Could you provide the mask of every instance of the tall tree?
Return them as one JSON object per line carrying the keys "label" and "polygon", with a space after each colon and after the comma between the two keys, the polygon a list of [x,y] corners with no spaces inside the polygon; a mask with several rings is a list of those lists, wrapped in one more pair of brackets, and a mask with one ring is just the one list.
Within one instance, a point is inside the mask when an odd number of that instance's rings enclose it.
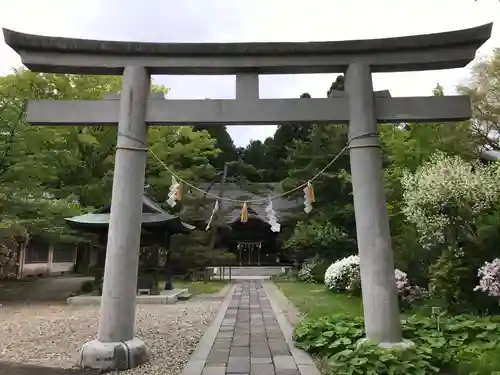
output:
{"label": "tall tree", "polygon": [[334,82],[333,81],[330,88],[327,92],[327,97],[329,98],[333,96],[334,91],[344,91],[345,89],[345,79],[344,75],[339,75]]}
{"label": "tall tree", "polygon": [[[56,186],[57,175],[67,173],[63,166],[77,164],[68,142],[71,136],[79,137],[76,129],[65,128],[31,127],[26,124],[25,116],[28,99],[58,99],[91,98],[97,81],[81,82],[78,76],[59,76],[47,74],[38,74],[23,70],[15,70],[12,74],[0,78],[0,183],[2,187],[0,210],[4,227],[8,222],[20,224],[28,228],[30,232],[40,232],[46,234],[65,232],[64,217],[81,212],[79,192],[67,189],[65,193],[61,193],[63,186]],[[111,78],[103,82],[107,89],[114,87],[115,81]]]}
{"label": "tall tree", "polygon": [[493,150],[500,150],[500,48],[496,48],[491,56],[483,59],[473,65],[469,82],[465,85],[459,86],[458,91],[469,96],[473,105],[473,118],[471,122],[475,134],[479,137],[482,144]]}
{"label": "tall tree", "polygon": [[225,125],[197,125],[193,127],[193,131],[206,131],[216,142],[215,146],[220,150],[220,153],[210,159],[210,163],[217,169],[223,169],[226,162],[230,162],[238,160],[238,152],[235,146],[233,141],[230,136]]}
{"label": "tall tree", "polygon": [[[269,169],[271,172],[269,178],[272,181],[282,181],[286,176],[285,167],[286,169],[286,160],[288,156],[288,149],[293,146],[293,142],[296,140],[303,140],[307,138],[311,125],[307,123],[302,124],[279,124],[273,138],[273,141],[267,143],[267,152],[269,159]],[[311,98],[310,94],[304,92],[299,98],[306,100]]]}
{"label": "tall tree", "polygon": [[[215,173],[215,167],[209,163],[209,160],[217,157],[221,151],[215,147],[216,141],[206,132],[199,132],[194,130],[188,126],[168,126],[164,127],[155,127],[149,129],[149,142],[151,150],[158,158],[149,155],[146,173],[146,182],[151,185],[150,190],[155,199],[162,203],[168,198],[169,188],[172,181],[171,174],[165,167],[165,165],[176,173],[182,178],[195,184],[200,181],[207,180],[213,180]],[[183,186],[184,194],[189,190],[187,186]],[[189,201],[189,196],[185,198]]]}

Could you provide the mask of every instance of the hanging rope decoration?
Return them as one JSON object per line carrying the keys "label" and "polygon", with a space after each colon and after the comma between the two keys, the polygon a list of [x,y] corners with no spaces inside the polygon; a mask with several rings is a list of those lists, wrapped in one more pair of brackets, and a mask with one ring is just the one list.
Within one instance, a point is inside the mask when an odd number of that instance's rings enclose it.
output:
{"label": "hanging rope decoration", "polygon": [[180,200],[181,196],[180,189],[180,184],[179,184],[174,176],[172,176],[172,182],[169,191],[167,202],[171,207],[174,207],[177,203],[175,201]]}
{"label": "hanging rope decoration", "polygon": [[308,214],[313,210],[312,203],[316,202],[315,201],[315,196],[313,186],[311,182],[312,181],[308,181],[306,186],[305,186],[303,190],[304,192],[304,211]]}
{"label": "hanging rope decoration", "polygon": [[271,199],[270,199],[266,208],[265,211],[267,215],[268,222],[271,227],[271,231],[276,232],[280,232],[280,225],[277,220],[276,215],[276,213],[273,208],[272,201]]}
{"label": "hanging rope decoration", "polygon": [[[376,137],[377,133],[368,132],[351,138],[347,143],[329,163],[307,182],[299,185],[282,193],[266,198],[259,198],[243,201],[239,199],[219,196],[203,189],[183,179],[168,166],[161,159],[146,143],[132,136],[118,132],[119,135],[131,139],[144,145],[148,151],[157,161],[161,165],[172,175],[172,183],[168,197],[167,203],[172,207],[176,206],[176,201],[181,199],[181,183],[198,192],[221,201],[243,204],[240,219],[242,223],[248,222],[248,209],[247,205],[251,203],[259,203],[267,201],[271,201],[278,198],[284,197],[302,189],[304,193],[304,211],[307,213],[311,212],[313,208],[312,203],[316,202],[312,182],[319,177],[333,164],[350,148],[350,143],[356,139]],[[218,202],[215,203],[207,228],[209,228],[214,214],[218,209]],[[280,224],[276,222],[269,220],[273,230],[280,231]]]}
{"label": "hanging rope decoration", "polygon": [[208,231],[210,229],[211,225],[211,224],[216,213],[219,209],[219,202],[218,199],[215,203],[210,217],[205,230]]}

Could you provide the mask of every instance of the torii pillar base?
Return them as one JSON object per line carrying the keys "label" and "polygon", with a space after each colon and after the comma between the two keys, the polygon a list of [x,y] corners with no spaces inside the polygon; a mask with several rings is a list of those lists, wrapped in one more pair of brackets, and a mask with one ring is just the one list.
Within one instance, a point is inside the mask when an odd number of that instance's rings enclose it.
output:
{"label": "torii pillar base", "polygon": [[136,338],[123,342],[101,342],[97,340],[89,341],[81,348],[78,366],[82,369],[98,369],[102,371],[121,370],[125,370],[137,367],[148,362],[149,356],[147,348],[144,342],[141,339]]}

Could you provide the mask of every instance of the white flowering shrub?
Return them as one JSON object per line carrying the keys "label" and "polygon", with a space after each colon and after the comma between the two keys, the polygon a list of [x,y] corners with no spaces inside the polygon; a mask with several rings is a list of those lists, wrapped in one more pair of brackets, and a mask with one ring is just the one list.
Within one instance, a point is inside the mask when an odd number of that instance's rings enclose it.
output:
{"label": "white flowering shrub", "polygon": [[319,256],[315,256],[304,261],[298,273],[297,274],[298,279],[304,282],[311,282],[311,283],[315,281],[311,272],[314,267],[320,263],[321,263],[321,259]]}
{"label": "white flowering shrub", "polygon": [[[339,292],[347,292],[350,294],[358,294],[361,290],[361,285],[359,261],[359,256],[353,255],[335,262],[329,267],[325,273],[325,285],[329,290]],[[423,298],[427,295],[426,290],[420,287],[411,285],[409,281],[406,273],[398,269],[395,269],[395,278],[397,291],[400,298],[405,302],[409,304]]]}
{"label": "white flowering shrub", "polygon": [[355,255],[350,256],[342,259],[331,264],[326,271],[324,279],[325,285],[330,291],[347,291],[354,292],[358,285],[360,280],[359,265],[359,256]]}
{"label": "white flowering shrub", "polygon": [[405,172],[401,180],[403,191],[403,205],[402,210],[407,220],[416,226],[420,237],[420,242],[426,249],[436,244],[444,244],[450,228],[465,227],[472,223],[479,213],[491,207],[500,200],[500,163],[494,163],[486,165],[468,163],[459,157],[452,157],[439,152],[432,156],[428,162],[422,164],[414,173]]}
{"label": "white flowering shrub", "polygon": [[500,162],[494,162],[486,165],[468,162],[456,156],[448,156],[439,152],[432,156],[428,162],[422,164],[414,173],[405,172],[401,180],[403,192],[402,212],[409,223],[414,225],[418,233],[418,241],[424,249],[428,250],[429,274],[429,287],[434,297],[444,303],[449,311],[462,311],[465,305],[473,309],[490,310],[489,302],[474,293],[474,286],[478,284],[477,272],[479,272],[479,290],[483,290],[487,294],[491,293],[494,287],[490,277],[492,265],[482,264],[485,260],[498,257],[497,243],[499,239],[500,221]]}
{"label": "white flowering shrub", "polygon": [[483,292],[492,297],[500,297],[500,259],[496,258],[491,262],[485,262],[483,266],[478,270],[479,284],[474,290]]}

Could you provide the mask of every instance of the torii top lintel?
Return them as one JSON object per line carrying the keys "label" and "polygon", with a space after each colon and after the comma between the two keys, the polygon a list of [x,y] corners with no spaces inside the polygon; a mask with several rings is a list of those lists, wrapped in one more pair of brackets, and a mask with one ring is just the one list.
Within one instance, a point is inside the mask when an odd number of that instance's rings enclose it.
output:
{"label": "torii top lintel", "polygon": [[34,71],[60,73],[89,74],[122,74],[124,67],[128,65],[138,65],[148,68],[151,74],[214,74],[218,75],[243,73],[274,74],[325,73],[343,72],[352,61],[361,61],[370,65],[373,72],[414,71],[459,68],[465,66],[474,59],[476,51],[490,37],[493,23],[456,31],[431,34],[381,39],[323,42],[231,43],[154,43],[103,41],[54,37],[26,34],[3,28],[5,43],[19,53],[25,66]]}

